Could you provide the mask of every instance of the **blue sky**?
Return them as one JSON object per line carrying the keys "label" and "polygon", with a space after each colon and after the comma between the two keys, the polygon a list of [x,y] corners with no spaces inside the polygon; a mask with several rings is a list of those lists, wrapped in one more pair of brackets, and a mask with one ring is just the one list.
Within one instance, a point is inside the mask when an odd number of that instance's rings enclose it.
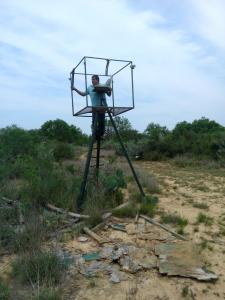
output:
{"label": "blue sky", "polygon": [[[203,116],[210,118],[225,126],[225,0],[219,0],[107,0],[63,0],[41,0],[37,1],[23,0],[0,1],[0,127],[16,124],[24,128],[38,128],[47,120],[60,118],[79,127],[85,132],[90,133],[90,119],[72,117],[68,76],[71,70],[84,55],[129,60],[133,60],[136,66],[134,75],[135,83],[135,109],[123,115],[131,121],[134,128],[143,131],[151,121],[172,129],[177,122],[185,120],[190,122]],[[126,81],[114,92],[122,107],[129,86]],[[77,110],[84,101],[84,99],[77,99]],[[79,82],[77,88],[84,89]]]}

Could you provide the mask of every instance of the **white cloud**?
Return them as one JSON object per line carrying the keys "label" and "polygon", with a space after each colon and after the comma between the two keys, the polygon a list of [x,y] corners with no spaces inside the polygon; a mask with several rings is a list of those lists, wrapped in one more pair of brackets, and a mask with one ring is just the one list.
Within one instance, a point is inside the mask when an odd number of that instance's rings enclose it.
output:
{"label": "white cloud", "polygon": [[192,19],[193,28],[197,29],[197,33],[201,34],[204,38],[211,42],[215,47],[220,47],[224,52],[225,48],[225,37],[224,39],[225,33],[225,0],[201,0],[195,1],[197,0],[191,0],[194,10],[194,15]]}
{"label": "white cloud", "polygon": [[[48,1],[9,0],[6,4],[0,3],[0,10],[1,23],[0,32],[0,67],[6,71],[0,75],[1,94],[0,99],[1,114],[9,113],[11,108],[22,116],[18,125],[32,127],[43,122],[42,110],[47,119],[60,117],[71,122],[69,82],[67,80],[70,71],[84,55],[134,60],[137,67],[135,71],[135,89],[136,109],[124,116],[130,117],[135,128],[143,131],[149,122],[156,121],[163,125],[173,126],[178,121],[195,119],[204,115],[224,124],[225,122],[221,112],[225,107],[222,100],[224,96],[224,64],[218,64],[222,54],[217,55],[217,51],[209,51],[202,41],[193,36],[193,31],[178,24],[172,28],[167,26],[170,20],[165,14],[148,9],[136,11],[129,6],[129,1],[114,0],[108,1],[99,0],[93,1],[82,0]],[[219,21],[223,24],[222,11],[223,2],[215,0],[216,8],[211,9],[210,0],[190,2],[196,17],[194,25],[198,34],[202,36],[219,49],[223,48],[224,38],[221,42],[219,38],[224,32],[224,24],[219,29]],[[89,127],[84,120],[76,118],[74,122],[88,131]],[[0,126],[5,126],[12,122],[12,114],[8,120],[5,116]],[[28,117],[30,111],[37,112],[33,120]],[[117,91],[117,96],[122,95],[123,91]]]}

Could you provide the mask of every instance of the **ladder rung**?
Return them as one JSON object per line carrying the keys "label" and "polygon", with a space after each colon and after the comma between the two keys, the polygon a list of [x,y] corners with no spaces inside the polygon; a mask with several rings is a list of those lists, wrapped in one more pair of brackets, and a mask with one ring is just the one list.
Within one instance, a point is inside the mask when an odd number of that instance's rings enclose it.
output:
{"label": "ladder rung", "polygon": [[[90,166],[91,168],[96,167],[96,165],[92,165]],[[99,164],[99,167],[104,166],[104,164]]]}

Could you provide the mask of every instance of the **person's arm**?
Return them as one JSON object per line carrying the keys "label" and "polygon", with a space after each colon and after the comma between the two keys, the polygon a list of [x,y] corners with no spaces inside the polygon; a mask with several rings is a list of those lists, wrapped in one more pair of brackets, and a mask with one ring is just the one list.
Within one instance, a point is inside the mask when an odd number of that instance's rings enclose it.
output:
{"label": "person's arm", "polygon": [[88,94],[85,92],[83,92],[74,87],[73,90],[77,92],[78,94],[82,96],[86,96]]}
{"label": "person's arm", "polygon": [[107,92],[105,93],[109,96],[111,96],[112,88],[109,87]]}

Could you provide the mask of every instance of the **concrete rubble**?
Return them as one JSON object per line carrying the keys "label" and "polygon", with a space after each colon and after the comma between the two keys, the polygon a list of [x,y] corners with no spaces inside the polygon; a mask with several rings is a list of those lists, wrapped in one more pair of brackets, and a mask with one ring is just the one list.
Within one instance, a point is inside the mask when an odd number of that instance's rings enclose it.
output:
{"label": "concrete rubble", "polygon": [[[211,272],[207,271],[204,267],[198,246],[188,241],[179,241],[167,233],[160,234],[151,230],[143,224],[137,226],[133,224],[126,225],[126,235],[135,235],[140,242],[128,243],[129,242],[124,243],[118,242],[99,246],[96,251],[79,254],[74,256],[74,264],[77,268],[78,272],[88,277],[93,276],[101,276],[100,274],[109,276],[109,280],[113,283],[118,283],[126,279],[127,274],[135,274],[143,270],[158,269],[159,273],[169,276],[187,277],[196,279],[200,281],[213,281],[217,279],[217,275]],[[154,241],[153,243],[154,247],[150,246],[147,241],[145,245],[143,240]],[[119,230],[125,228],[120,225]],[[112,230],[115,226],[111,226]],[[118,230],[117,226],[114,230]]]}

